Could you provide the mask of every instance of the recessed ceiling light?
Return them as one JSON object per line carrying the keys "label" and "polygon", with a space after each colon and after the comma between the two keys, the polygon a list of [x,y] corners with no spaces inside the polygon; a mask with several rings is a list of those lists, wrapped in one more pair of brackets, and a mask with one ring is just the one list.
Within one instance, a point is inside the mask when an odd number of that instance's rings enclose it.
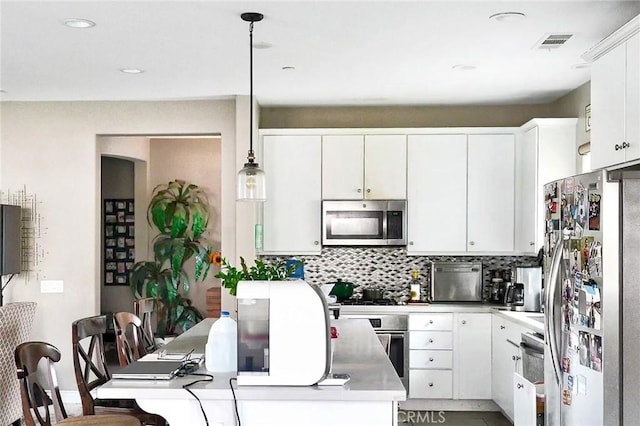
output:
{"label": "recessed ceiling light", "polygon": [[475,65],[467,64],[457,64],[452,67],[452,69],[456,70],[467,71],[475,70],[477,68]]}
{"label": "recessed ceiling light", "polygon": [[283,65],[282,70],[288,71],[291,71],[297,69],[293,66],[284,66]]}
{"label": "recessed ceiling light", "polygon": [[590,68],[591,64],[589,63],[579,63],[572,65],[573,70],[574,69],[583,69]]}
{"label": "recessed ceiling light", "polygon": [[144,70],[137,68],[123,68],[119,70],[123,73],[130,74],[139,74],[144,72]]}
{"label": "recessed ceiling light", "polygon": [[93,27],[97,24],[94,22],[89,20],[78,18],[69,18],[64,21],[64,25],[65,25],[71,28],[84,29]]}
{"label": "recessed ceiling light", "polygon": [[495,13],[488,18],[499,22],[514,22],[523,20],[527,16],[523,13],[517,12],[500,12],[502,13]]}

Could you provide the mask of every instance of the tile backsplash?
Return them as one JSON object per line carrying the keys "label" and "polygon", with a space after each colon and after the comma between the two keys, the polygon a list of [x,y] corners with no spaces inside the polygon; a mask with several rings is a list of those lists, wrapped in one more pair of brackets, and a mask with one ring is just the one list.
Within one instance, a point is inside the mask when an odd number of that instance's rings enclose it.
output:
{"label": "tile backsplash", "polygon": [[374,287],[385,288],[384,296],[398,301],[405,301],[409,299],[409,287],[412,269],[418,269],[421,278],[428,286],[430,279],[430,261],[440,261],[481,262],[483,266],[483,283],[489,282],[493,270],[500,269],[510,269],[516,266],[529,266],[536,265],[536,257],[522,256],[408,256],[406,249],[398,247],[394,248],[378,247],[367,248],[361,247],[324,247],[320,255],[310,256],[261,256],[261,260],[270,261],[285,260],[293,258],[303,260],[304,264],[305,280],[310,283],[319,285],[334,282],[338,279],[353,283],[356,287],[353,294],[361,294],[363,288]]}

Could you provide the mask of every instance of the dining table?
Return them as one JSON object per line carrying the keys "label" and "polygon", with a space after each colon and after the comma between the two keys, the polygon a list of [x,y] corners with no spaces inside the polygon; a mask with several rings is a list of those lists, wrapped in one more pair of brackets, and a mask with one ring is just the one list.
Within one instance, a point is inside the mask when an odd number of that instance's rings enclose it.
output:
{"label": "dining table", "polygon": [[[406,391],[391,362],[368,320],[364,319],[331,319],[331,325],[337,328],[339,336],[335,344],[332,366],[332,373],[349,375],[349,380],[343,385],[281,386],[237,386],[235,373],[207,373],[204,362],[194,373],[168,380],[147,380],[113,379],[97,388],[97,397],[103,399],[134,399],[144,411],[161,415],[172,426],[186,425],[249,426],[283,426],[294,425],[317,426],[338,425],[361,426],[381,426],[398,425],[398,402],[406,400]],[[164,354],[190,354],[193,358],[204,354],[210,328],[215,320],[208,317],[161,348]],[[161,352],[154,353],[157,360]],[[295,337],[291,343],[295,347]]]}

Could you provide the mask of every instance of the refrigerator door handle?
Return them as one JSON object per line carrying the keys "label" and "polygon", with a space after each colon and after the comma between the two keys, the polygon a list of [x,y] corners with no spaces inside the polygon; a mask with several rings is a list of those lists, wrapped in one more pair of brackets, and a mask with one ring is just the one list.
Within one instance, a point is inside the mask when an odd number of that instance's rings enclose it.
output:
{"label": "refrigerator door handle", "polygon": [[554,374],[557,384],[560,384],[561,375],[560,374],[560,364],[557,353],[558,353],[554,318],[555,314],[555,297],[560,266],[562,257],[562,253],[564,241],[564,234],[562,239],[558,241],[554,250],[552,257],[549,285],[545,288],[545,314],[548,318],[545,318],[545,341],[548,342],[551,356],[551,360],[554,370]]}

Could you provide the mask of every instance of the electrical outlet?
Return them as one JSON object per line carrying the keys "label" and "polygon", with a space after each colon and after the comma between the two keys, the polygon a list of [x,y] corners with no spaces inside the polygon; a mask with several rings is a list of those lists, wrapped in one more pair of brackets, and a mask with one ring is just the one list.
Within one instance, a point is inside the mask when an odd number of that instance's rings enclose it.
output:
{"label": "electrical outlet", "polygon": [[41,283],[41,293],[63,293],[64,289],[63,284],[63,280],[42,280]]}

